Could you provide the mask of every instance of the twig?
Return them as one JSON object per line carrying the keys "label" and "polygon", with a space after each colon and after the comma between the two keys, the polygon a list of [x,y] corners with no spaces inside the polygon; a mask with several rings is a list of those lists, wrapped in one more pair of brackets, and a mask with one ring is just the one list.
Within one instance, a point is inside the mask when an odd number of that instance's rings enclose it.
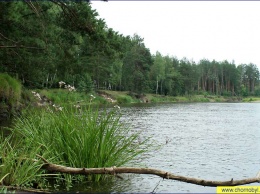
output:
{"label": "twig", "polygon": [[18,43],[17,42],[8,38],[1,33],[0,32],[0,36],[5,39],[14,43]]}
{"label": "twig", "polygon": [[160,183],[163,179],[160,179],[159,181],[153,190],[152,193],[155,193],[155,191],[158,187]]}
{"label": "twig", "polygon": [[41,156],[37,154],[35,155],[40,158],[42,160],[47,164],[49,164],[49,163],[46,159]]}

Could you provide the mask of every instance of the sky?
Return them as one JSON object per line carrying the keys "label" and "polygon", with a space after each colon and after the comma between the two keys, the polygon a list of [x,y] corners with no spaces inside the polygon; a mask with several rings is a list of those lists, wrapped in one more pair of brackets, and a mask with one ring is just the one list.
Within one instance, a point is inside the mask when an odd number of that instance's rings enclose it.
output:
{"label": "sky", "polygon": [[107,26],[122,34],[131,36],[135,33],[142,37],[147,48],[154,54],[158,51],[163,55],[175,56],[179,59],[185,57],[190,60],[197,62],[202,59],[206,59],[220,61],[227,60],[230,62],[234,61],[236,65],[254,63],[260,68],[260,1],[118,1],[108,0],[108,2],[98,1],[91,1],[92,6],[106,22]]}

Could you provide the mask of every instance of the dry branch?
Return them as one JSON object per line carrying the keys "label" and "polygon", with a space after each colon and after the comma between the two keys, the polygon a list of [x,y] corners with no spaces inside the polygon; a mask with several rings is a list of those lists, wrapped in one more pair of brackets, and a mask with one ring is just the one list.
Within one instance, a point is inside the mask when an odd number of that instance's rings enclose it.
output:
{"label": "dry branch", "polygon": [[5,39],[14,43],[17,44],[17,42],[8,38],[1,33],[0,32],[0,36]]}
{"label": "dry branch", "polygon": [[119,167],[99,168],[75,168],[58,165],[50,163],[42,157],[38,156],[46,163],[42,167],[48,171],[55,172],[59,172],[69,174],[78,174],[82,175],[99,174],[107,174],[114,175],[123,173],[142,174],[147,174],[156,175],[163,178],[168,179],[176,180],[179,181],[198,185],[211,187],[222,186],[230,186],[243,185],[253,183],[260,183],[260,172],[258,173],[256,177],[246,179],[236,180],[222,181],[206,180],[188,177],[177,175],[164,171],[156,169],[148,168],[123,167]]}

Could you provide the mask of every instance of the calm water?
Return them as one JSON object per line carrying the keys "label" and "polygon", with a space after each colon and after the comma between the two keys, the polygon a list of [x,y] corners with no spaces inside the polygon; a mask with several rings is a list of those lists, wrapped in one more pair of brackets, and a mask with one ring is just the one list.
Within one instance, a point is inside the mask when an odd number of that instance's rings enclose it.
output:
{"label": "calm water", "polygon": [[[155,143],[163,145],[159,151],[150,152],[145,160],[140,163],[133,164],[137,167],[145,167],[156,168],[176,174],[198,178],[217,180],[227,180],[254,177],[260,169],[260,103],[184,103],[180,104],[150,104],[134,105],[131,107],[121,107],[122,121],[127,122],[131,127],[133,131],[142,131],[140,139],[145,139],[150,136]],[[171,180],[164,180],[159,177],[151,175],[135,175],[123,174],[124,180],[118,179],[111,179],[109,183],[99,183],[96,185],[84,185],[84,191],[99,192],[153,192],[160,193],[173,192],[177,193],[202,192],[210,192],[215,193],[215,188],[194,185]],[[76,190],[82,190],[83,186],[80,184]]]}
{"label": "calm water", "polygon": [[[144,139],[148,137],[152,137],[153,141],[164,145],[160,150],[149,154],[145,160],[134,166],[150,167],[168,171],[176,174],[198,178],[217,180],[227,180],[254,177],[260,169],[260,103],[186,103],[181,104],[173,104],[147,105],[144,107],[122,107],[121,110],[123,116],[122,120],[129,123],[134,130],[143,132],[140,138]],[[216,192],[215,188],[206,187],[189,184],[171,180],[162,180],[161,178],[151,175],[123,175],[124,180],[117,179],[112,183],[108,184],[109,188],[99,187],[99,191],[108,190],[112,192],[152,192],[157,185],[155,192]]]}

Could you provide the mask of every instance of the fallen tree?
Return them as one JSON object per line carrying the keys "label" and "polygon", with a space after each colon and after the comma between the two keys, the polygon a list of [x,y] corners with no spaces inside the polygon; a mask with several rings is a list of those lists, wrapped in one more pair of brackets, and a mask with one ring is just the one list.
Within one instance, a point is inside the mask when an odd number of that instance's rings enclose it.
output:
{"label": "fallen tree", "polygon": [[111,167],[105,168],[107,167],[101,168],[76,168],[68,167],[51,163],[42,157],[38,155],[44,162],[43,168],[48,171],[53,172],[57,172],[71,174],[89,175],[92,174],[105,174],[117,176],[122,173],[143,174],[148,174],[155,175],[161,177],[165,179],[170,179],[179,181],[198,185],[211,187],[222,186],[232,186],[243,185],[253,183],[260,183],[260,170],[256,176],[256,177],[238,180],[233,180],[233,177],[231,180],[225,181],[221,181],[207,180],[177,175],[162,170],[149,168],[145,168],[125,167]]}

